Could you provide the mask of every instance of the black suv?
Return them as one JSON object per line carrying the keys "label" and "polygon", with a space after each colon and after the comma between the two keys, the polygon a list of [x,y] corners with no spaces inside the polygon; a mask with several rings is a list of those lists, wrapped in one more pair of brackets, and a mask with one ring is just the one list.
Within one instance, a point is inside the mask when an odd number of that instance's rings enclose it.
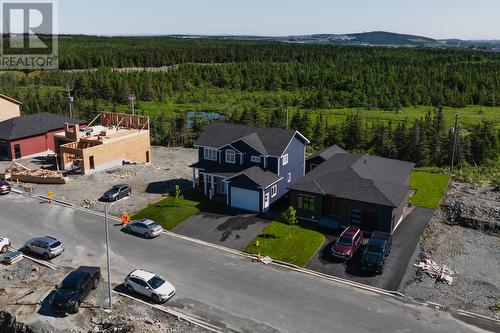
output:
{"label": "black suv", "polygon": [[58,311],[72,313],[77,313],[81,304],[89,294],[91,290],[97,288],[101,275],[100,267],[80,266],[78,269],[72,272],[64,279],[60,285],[56,285],[56,291],[53,295],[50,301],[50,304],[53,310]]}
{"label": "black suv", "polygon": [[384,267],[385,259],[389,254],[391,249],[392,243],[392,237],[390,233],[381,232],[375,231],[377,232],[373,232],[363,253],[361,258],[362,268],[363,270],[376,273],[382,273]]}

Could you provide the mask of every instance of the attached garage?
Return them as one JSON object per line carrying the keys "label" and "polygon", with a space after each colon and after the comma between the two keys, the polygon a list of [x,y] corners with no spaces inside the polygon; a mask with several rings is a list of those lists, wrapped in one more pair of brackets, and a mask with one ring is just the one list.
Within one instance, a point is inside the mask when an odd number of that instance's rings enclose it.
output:
{"label": "attached garage", "polygon": [[256,212],[260,212],[260,192],[236,187],[231,187],[231,207],[237,208],[249,211]]}

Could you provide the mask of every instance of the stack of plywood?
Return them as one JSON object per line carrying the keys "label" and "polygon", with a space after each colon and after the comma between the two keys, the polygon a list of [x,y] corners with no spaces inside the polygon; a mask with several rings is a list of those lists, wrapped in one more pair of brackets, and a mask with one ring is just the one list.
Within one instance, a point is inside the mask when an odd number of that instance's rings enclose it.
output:
{"label": "stack of plywood", "polygon": [[426,259],[413,265],[427,274],[431,277],[436,279],[436,281],[445,283],[450,285],[453,283],[455,272],[450,269],[445,265],[440,265],[433,261],[434,260]]}
{"label": "stack of plywood", "polygon": [[4,177],[8,178],[12,181],[17,181],[29,183],[44,184],[65,184],[67,179],[59,172],[53,171],[52,170],[38,169],[32,170],[18,163],[14,163],[11,167],[7,168],[5,171]]}

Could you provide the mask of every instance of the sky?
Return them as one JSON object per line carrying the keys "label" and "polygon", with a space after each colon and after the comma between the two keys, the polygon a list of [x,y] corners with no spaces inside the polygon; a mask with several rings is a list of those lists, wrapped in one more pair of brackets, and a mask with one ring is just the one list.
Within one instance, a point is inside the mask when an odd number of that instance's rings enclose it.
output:
{"label": "sky", "polygon": [[219,35],[223,34],[279,36],[321,33],[347,33],[379,30],[418,35],[434,38],[486,39],[500,39],[500,0],[301,0],[175,0],[57,0],[60,33],[107,35],[137,35],[194,34]]}

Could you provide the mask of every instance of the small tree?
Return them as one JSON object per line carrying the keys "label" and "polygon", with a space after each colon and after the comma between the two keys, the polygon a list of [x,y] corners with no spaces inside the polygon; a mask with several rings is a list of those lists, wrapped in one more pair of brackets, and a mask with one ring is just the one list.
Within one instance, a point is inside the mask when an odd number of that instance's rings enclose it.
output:
{"label": "small tree", "polygon": [[181,192],[180,187],[179,185],[175,185],[175,201],[177,202],[179,198],[183,198],[183,196]]}
{"label": "small tree", "polygon": [[296,211],[291,205],[282,215],[282,217],[283,221],[289,225],[289,237],[293,236],[292,235],[292,227],[297,224]]}

